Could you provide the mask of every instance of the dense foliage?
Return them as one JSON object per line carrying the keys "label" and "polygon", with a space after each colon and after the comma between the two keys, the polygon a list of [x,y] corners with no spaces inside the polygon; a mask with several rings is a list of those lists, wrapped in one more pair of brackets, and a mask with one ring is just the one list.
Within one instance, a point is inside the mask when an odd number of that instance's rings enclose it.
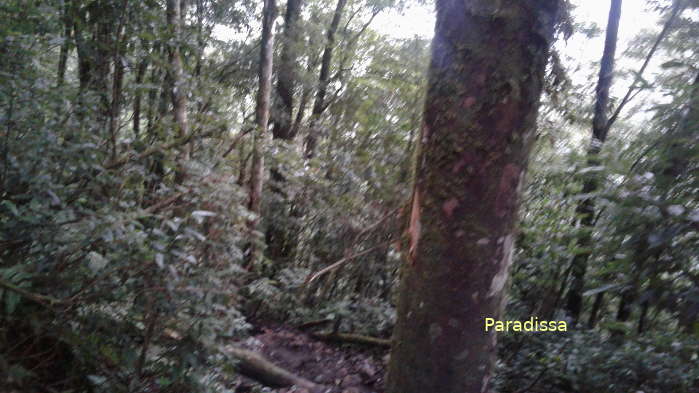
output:
{"label": "dense foliage", "polygon": [[[395,286],[406,247],[404,234],[414,152],[421,119],[430,43],[425,38],[395,39],[371,25],[379,14],[400,11],[406,4],[385,0],[302,1],[298,21],[284,14],[286,3],[278,3],[271,122],[263,148],[266,164],[261,211],[250,211],[248,202],[253,144],[260,143],[254,126],[261,4],[253,1],[3,0],[0,9],[0,390],[38,392],[224,391],[237,376],[236,361],[224,346],[247,335],[255,325],[273,321],[295,326],[312,320],[332,319],[337,330],[388,338],[395,320]],[[511,319],[565,319],[564,300],[570,284],[571,262],[578,253],[590,253],[580,323],[564,335],[505,335],[500,344],[497,383],[501,392],[699,392],[699,67],[697,2],[650,1],[660,24],[638,36],[621,56],[629,60],[614,75],[620,86],[632,85],[632,100],[623,109],[593,167],[586,156],[593,110],[594,78],[573,77],[576,67],[592,75],[598,67],[566,56],[561,45],[550,62],[534,153],[526,183],[507,310]],[[292,137],[272,137],[272,129],[282,122],[280,72],[291,76]],[[597,201],[593,227],[581,225],[576,206],[590,196]],[[670,25],[653,58],[658,72],[637,72],[667,21]],[[582,195],[584,178],[592,172],[602,180],[594,195]],[[594,37],[598,30],[574,20],[573,35]],[[185,126],[177,115],[178,99],[185,99]],[[167,15],[171,1],[182,11],[177,21]],[[626,90],[613,90],[613,103],[617,108]],[[334,17],[340,18],[332,41],[328,39]],[[265,249],[262,258],[253,259],[253,247]],[[579,238],[591,236],[590,247],[580,247]],[[294,54],[292,62],[284,62],[283,51]],[[284,33],[295,22],[297,34]],[[327,90],[318,106],[320,88]]]}

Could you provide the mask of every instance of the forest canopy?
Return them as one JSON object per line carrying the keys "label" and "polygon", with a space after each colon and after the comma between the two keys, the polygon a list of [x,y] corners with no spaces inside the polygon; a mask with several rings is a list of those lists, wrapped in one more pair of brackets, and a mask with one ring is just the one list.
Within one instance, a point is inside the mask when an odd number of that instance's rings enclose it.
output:
{"label": "forest canopy", "polygon": [[[697,0],[532,0],[510,1],[465,0],[0,0],[0,392],[383,392],[388,393],[699,392],[699,11]],[[547,332],[528,332],[525,322],[549,327]]]}

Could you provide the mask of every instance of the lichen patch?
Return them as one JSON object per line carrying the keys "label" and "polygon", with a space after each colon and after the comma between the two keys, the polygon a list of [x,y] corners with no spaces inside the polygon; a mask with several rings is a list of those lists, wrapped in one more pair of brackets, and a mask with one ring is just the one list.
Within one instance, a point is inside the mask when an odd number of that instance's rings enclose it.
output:
{"label": "lichen patch", "polygon": [[429,336],[431,341],[434,342],[442,333],[442,328],[438,324],[434,323],[430,325],[428,333]]}
{"label": "lichen patch", "polygon": [[493,296],[498,294],[503,288],[507,280],[509,268],[512,261],[514,238],[511,234],[505,237],[502,247],[502,256],[500,260],[497,264],[497,272],[492,280],[488,296]]}
{"label": "lichen patch", "polygon": [[412,265],[414,264],[417,253],[419,241],[421,233],[421,225],[420,218],[421,214],[420,209],[420,193],[418,188],[416,187],[414,192],[410,219],[410,223],[408,231],[409,239],[409,259]]}
{"label": "lichen patch", "polygon": [[458,199],[454,198],[451,198],[442,205],[442,209],[447,218],[451,218],[453,214],[453,211],[458,207],[459,203]]}

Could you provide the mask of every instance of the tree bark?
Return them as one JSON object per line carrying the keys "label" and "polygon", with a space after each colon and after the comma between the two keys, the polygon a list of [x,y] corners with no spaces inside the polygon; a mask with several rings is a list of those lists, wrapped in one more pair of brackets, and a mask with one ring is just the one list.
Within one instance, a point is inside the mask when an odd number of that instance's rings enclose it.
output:
{"label": "tree bark", "polygon": [[[612,0],[609,13],[605,43],[596,91],[596,98],[594,110],[592,133],[592,138],[587,155],[587,164],[592,167],[599,165],[598,155],[607,136],[609,128],[608,120],[609,100],[609,92],[612,82],[618,31],[622,0]],[[582,309],[582,293],[584,289],[585,279],[592,241],[592,230],[595,218],[595,199],[589,195],[595,193],[599,188],[600,179],[597,172],[590,172],[586,177],[583,183],[582,194],[588,196],[576,207],[576,214],[580,219],[580,225],[584,230],[577,242],[577,247],[583,250],[574,257],[572,262],[571,283],[567,296],[565,310],[571,318],[573,327],[578,322]]]}
{"label": "tree bark", "polygon": [[256,103],[256,129],[254,134],[248,208],[256,217],[248,221],[248,227],[251,233],[251,241],[249,251],[249,264],[258,260],[262,254],[252,234],[257,230],[261,208],[261,202],[264,173],[264,153],[266,146],[266,137],[270,112],[271,83],[273,62],[273,25],[276,14],[276,7],[275,0],[264,0],[264,5],[262,19],[262,29],[260,59],[258,74],[258,89]]}
{"label": "tree bark", "polygon": [[141,61],[138,66],[135,79],[136,89],[134,94],[133,111],[133,133],[137,139],[140,135],[142,90],[139,85],[142,85],[148,66],[148,49],[147,45],[143,45],[146,52],[143,59]]}
{"label": "tree bark", "polygon": [[60,2],[61,20],[63,24],[63,40],[60,51],[57,74],[57,86],[60,87],[64,84],[67,61],[70,49],[70,42],[72,29],[71,24],[71,5],[69,4],[70,0],[61,0]]}
{"label": "tree bark", "polygon": [[128,5],[128,0],[123,0],[122,5],[122,9],[116,31],[116,36],[113,41],[113,46],[112,61],[114,70],[112,80],[112,90],[109,117],[109,134],[111,145],[110,156],[113,161],[116,157],[117,151],[117,142],[119,126],[119,117],[121,109],[123,81],[124,81],[124,63],[122,57],[126,44],[124,40],[127,34],[123,32],[127,23],[126,18],[127,16],[126,9]]}
{"label": "tree bark", "polygon": [[[115,7],[111,0],[98,0],[83,6],[79,1],[71,1],[69,7],[70,17],[73,22],[73,35],[78,56],[78,76],[81,95],[90,92],[98,97],[98,108],[94,116],[97,131],[107,129],[107,121],[111,110],[108,85],[113,35]],[[81,96],[78,102],[79,117],[83,119],[87,111],[85,99]]]}
{"label": "tree bark", "polygon": [[590,315],[588,321],[588,329],[593,329],[597,322],[600,310],[604,301],[604,292],[601,292],[596,295]]}
{"label": "tree bark", "polygon": [[[177,137],[181,138],[188,134],[187,103],[187,98],[185,92],[185,83],[183,77],[183,69],[180,51],[181,28],[183,9],[185,5],[183,0],[167,0],[167,22],[170,38],[175,43],[169,45],[169,53],[170,71],[172,74],[172,89],[170,93],[173,106],[173,115],[177,130]],[[190,144],[183,147],[178,159],[175,177],[175,182],[179,184],[183,182],[185,175],[185,170],[183,166],[183,162],[189,159]]]}
{"label": "tree bark", "polygon": [[[299,44],[299,28],[298,24],[303,0],[288,0],[286,9],[281,57],[278,69],[278,78],[276,88],[278,98],[272,113],[274,117],[274,125],[272,129],[272,135],[274,139],[289,141],[293,140],[296,134],[293,130],[293,103],[294,91],[298,72],[297,67]],[[271,190],[280,197],[278,201],[272,203],[269,210],[269,214],[276,215],[279,219],[270,222],[267,228],[266,236],[268,248],[268,256],[275,260],[287,260],[293,252],[296,234],[289,219],[287,195],[284,186],[286,179],[279,167],[273,167],[270,171],[272,181]]]}
{"label": "tree bark", "polygon": [[327,31],[326,44],[323,53],[317,91],[312,111],[309,127],[309,132],[305,142],[305,157],[309,159],[314,157],[319,131],[317,127],[318,120],[326,108],[325,103],[325,98],[330,75],[330,69],[332,62],[333,51],[335,44],[335,37],[347,0],[338,0],[334,14],[330,25]]}
{"label": "tree bark", "polygon": [[484,331],[484,317],[500,318],[505,300],[505,289],[514,248],[516,211],[529,153],[532,145],[545,68],[558,14],[559,0],[500,2],[498,8],[489,0],[438,0],[436,25],[423,123],[419,142],[407,237],[408,248],[399,291],[398,313],[388,374],[387,393],[480,393],[488,391],[495,358],[496,333]]}
{"label": "tree bark", "polygon": [[297,75],[296,65],[298,56],[299,42],[299,28],[298,23],[303,3],[303,0],[288,0],[284,21],[283,43],[278,71],[278,76],[276,90],[279,98],[275,114],[275,122],[272,133],[274,139],[290,140],[295,136],[291,134],[293,119],[293,98]]}

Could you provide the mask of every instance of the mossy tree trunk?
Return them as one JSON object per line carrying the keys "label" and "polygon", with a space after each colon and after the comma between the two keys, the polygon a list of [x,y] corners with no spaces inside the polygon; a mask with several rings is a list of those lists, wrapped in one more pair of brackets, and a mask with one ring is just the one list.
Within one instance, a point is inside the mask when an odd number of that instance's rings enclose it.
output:
{"label": "mossy tree trunk", "polygon": [[532,142],[544,73],[559,8],[559,0],[494,2],[487,0],[438,0],[436,25],[423,123],[419,142],[407,237],[408,246],[399,293],[398,314],[386,393],[481,393],[487,391],[495,357],[496,333],[484,331],[484,317],[499,318],[505,297],[505,289],[514,246],[516,213],[521,186]]}

